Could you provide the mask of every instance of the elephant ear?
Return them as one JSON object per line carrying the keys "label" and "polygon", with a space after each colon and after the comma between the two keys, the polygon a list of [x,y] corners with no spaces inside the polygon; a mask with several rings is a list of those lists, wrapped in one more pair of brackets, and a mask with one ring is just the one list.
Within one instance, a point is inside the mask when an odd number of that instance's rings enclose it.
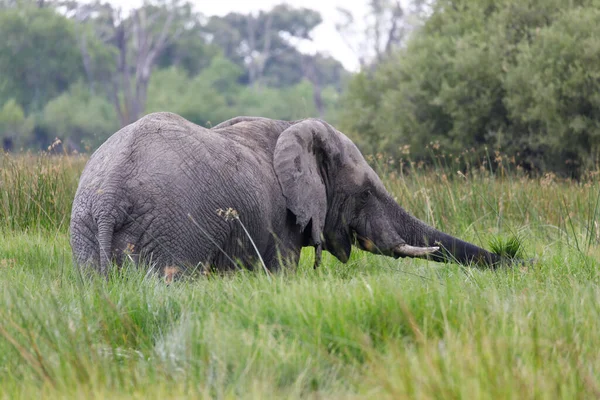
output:
{"label": "elephant ear", "polygon": [[305,120],[289,127],[281,133],[275,147],[274,154],[274,168],[289,210],[296,216],[296,222],[303,231],[312,220],[311,233],[312,244],[320,251],[321,241],[327,210],[327,199],[325,183],[321,174],[324,145],[331,134],[319,120]]}

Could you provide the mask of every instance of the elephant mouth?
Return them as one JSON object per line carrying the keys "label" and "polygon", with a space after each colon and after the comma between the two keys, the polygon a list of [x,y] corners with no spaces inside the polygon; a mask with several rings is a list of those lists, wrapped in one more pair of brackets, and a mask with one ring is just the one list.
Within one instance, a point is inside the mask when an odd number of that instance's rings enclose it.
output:
{"label": "elephant mouth", "polygon": [[356,233],[355,238],[356,243],[360,249],[371,252],[375,252],[379,251],[379,250],[373,241],[357,234]]}

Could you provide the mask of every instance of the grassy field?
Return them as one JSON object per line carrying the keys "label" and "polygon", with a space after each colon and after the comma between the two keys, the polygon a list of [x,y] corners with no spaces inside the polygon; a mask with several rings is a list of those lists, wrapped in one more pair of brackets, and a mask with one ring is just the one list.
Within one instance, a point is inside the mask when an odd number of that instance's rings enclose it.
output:
{"label": "grassy field", "polygon": [[78,157],[0,156],[0,398],[163,398],[167,397],[254,398],[456,398],[477,399],[528,398],[591,398],[600,396],[600,355],[599,220],[600,179],[595,171],[576,183],[550,175],[529,178],[500,155],[489,161],[490,166],[473,166],[459,174],[451,162],[427,173],[416,166],[406,175],[395,164],[378,160],[386,185],[406,209],[439,228],[483,246],[518,235],[526,257],[536,257],[535,265],[490,271],[418,260],[394,260],[354,250],[352,260],[345,265],[326,255],[322,268],[312,270],[312,250],[306,249],[298,269],[275,275],[270,281],[260,270],[187,279],[168,285],[133,268],[126,268],[107,281],[82,277],[72,267],[68,235],[70,205],[84,160]]}

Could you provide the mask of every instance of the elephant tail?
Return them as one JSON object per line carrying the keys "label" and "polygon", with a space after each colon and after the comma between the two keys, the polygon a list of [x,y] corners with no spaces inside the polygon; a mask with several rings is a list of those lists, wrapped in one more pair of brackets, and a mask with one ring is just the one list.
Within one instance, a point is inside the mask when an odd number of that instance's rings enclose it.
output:
{"label": "elephant tail", "polygon": [[114,221],[109,217],[100,217],[97,222],[99,251],[100,267],[100,274],[107,276],[109,266],[112,261],[112,246],[114,227]]}

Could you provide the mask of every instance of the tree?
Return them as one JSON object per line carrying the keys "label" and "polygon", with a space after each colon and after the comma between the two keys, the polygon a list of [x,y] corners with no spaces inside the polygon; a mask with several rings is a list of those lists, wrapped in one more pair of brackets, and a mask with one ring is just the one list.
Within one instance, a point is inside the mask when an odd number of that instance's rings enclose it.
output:
{"label": "tree", "polygon": [[383,61],[405,42],[407,36],[419,23],[426,8],[425,0],[413,0],[407,10],[400,0],[368,0],[369,12],[364,22],[364,30],[357,29],[357,22],[354,15],[350,9],[338,7],[338,12],[341,20],[336,25],[336,29],[346,44],[356,55],[361,68],[377,65]]}
{"label": "tree", "polygon": [[126,13],[112,3],[105,3],[100,0],[5,1],[0,2],[0,106],[8,104],[3,117],[21,115],[21,128],[3,128],[13,147],[25,146],[46,148],[57,136],[71,149],[91,149],[120,127],[135,121],[145,113],[155,111],[173,111],[201,125],[210,126],[236,115],[251,113],[279,118],[297,118],[309,116],[335,116],[337,100],[347,73],[338,61],[323,55],[301,53],[298,45],[311,40],[311,32],[321,21],[319,13],[311,10],[282,5],[258,14],[233,14],[208,19],[193,11],[189,3],[163,0],[147,0],[140,6]]}
{"label": "tree", "polygon": [[234,104],[240,89],[238,81],[242,71],[240,67],[223,57],[216,57],[212,59],[211,64],[195,77],[189,77],[184,70],[174,67],[157,71],[153,76],[149,88],[150,98],[146,111],[150,112],[159,111],[169,111],[179,114],[197,124],[209,127],[231,117],[235,116]]}
{"label": "tree", "polygon": [[33,129],[33,121],[26,117],[22,107],[17,103],[15,99],[9,99],[0,109],[0,137],[2,140],[2,149],[6,151],[12,151],[15,147],[25,145],[28,137],[31,133]]}
{"label": "tree", "polygon": [[322,98],[322,88],[332,85],[342,91],[343,81],[347,73],[339,61],[327,56],[303,54],[298,49],[299,43],[312,40],[310,35],[313,29],[321,23],[321,16],[315,11],[303,8],[294,8],[284,4],[275,7],[267,12],[262,11],[256,15],[249,14],[231,13],[223,17],[211,17],[206,27],[211,43],[217,44],[223,49],[225,56],[244,68],[246,75],[242,82],[258,88],[267,86],[282,88],[298,85],[306,80],[312,84],[312,102],[311,109],[316,109],[315,116],[323,116],[326,112],[326,106]]}
{"label": "tree", "polygon": [[270,118],[288,120],[294,120],[317,115],[316,111],[312,102],[312,96],[311,85],[307,82],[283,89],[269,88],[261,88],[259,94],[256,88],[248,86],[244,88],[238,97],[237,103],[235,106],[238,115],[258,115]]}
{"label": "tree", "polygon": [[597,37],[598,15],[597,0],[583,0],[565,2],[558,0],[438,0],[429,18],[407,43],[372,73],[365,71],[353,79],[343,105],[343,127],[354,135],[367,152],[381,150],[398,156],[401,147],[410,146],[412,158],[425,160],[430,159],[429,143],[435,142],[448,153],[457,154],[471,147],[483,155],[486,146],[514,156],[526,168],[575,175],[584,167],[594,163],[598,155],[598,94],[600,90],[600,65],[596,49],[600,48],[600,41]]}
{"label": "tree", "polygon": [[600,159],[600,66],[600,39],[597,35],[597,28],[600,24],[600,9],[577,7],[559,14],[552,24],[535,30],[534,39],[520,43],[515,65],[506,72],[504,83],[506,94],[504,101],[513,124],[530,134],[521,136],[532,157],[531,161],[544,169],[560,168],[553,162],[560,160],[565,163],[564,170],[576,170],[582,168],[594,168]]}
{"label": "tree", "polygon": [[[212,58],[211,64],[194,77],[190,77],[182,68],[174,67],[156,71],[152,77],[149,88],[149,99],[146,112],[163,111],[175,112],[200,125],[208,127],[213,126],[224,120],[240,115],[258,115],[271,118],[292,120],[309,117],[316,117],[320,115],[313,102],[314,97],[313,86],[309,81],[305,80],[295,85],[283,88],[246,86],[239,83],[243,69],[223,56]],[[322,114],[332,122],[336,116],[336,106],[339,95],[337,89],[331,86],[327,86],[322,89]]]}
{"label": "tree", "polygon": [[189,21],[187,26],[176,39],[167,43],[164,49],[159,56],[156,63],[156,68],[168,68],[172,66],[180,67],[186,71],[189,76],[196,76],[200,71],[209,66],[213,58],[222,54],[222,50],[217,45],[211,44],[206,41],[204,28],[199,19]]}
{"label": "tree", "polygon": [[40,110],[48,100],[68,89],[70,83],[79,79],[83,72],[81,58],[78,50],[73,22],[49,8],[39,8],[28,5],[18,7],[0,8],[0,75],[3,81],[0,85],[0,104],[12,98],[22,107],[25,113]]}
{"label": "tree", "polygon": [[324,87],[335,88],[339,93],[344,89],[346,79],[349,75],[340,62],[330,57],[319,54],[314,55],[303,55],[302,60],[303,76],[312,84],[313,98],[314,105],[320,118],[325,116],[327,107],[326,102],[323,98],[323,91]]}
{"label": "tree", "polygon": [[[80,4],[75,3],[75,18],[84,23],[93,24],[97,33],[106,43],[114,48],[116,66],[108,82],[108,91],[122,126],[132,123],[141,116],[145,106],[151,74],[162,52],[179,37],[186,28],[187,22],[195,20],[189,4],[169,4],[162,2],[145,2],[141,7],[132,11],[131,15],[125,16],[120,9],[115,9],[107,3]],[[85,59],[85,51],[82,47]]]}
{"label": "tree", "polygon": [[38,135],[35,139],[39,147],[45,143],[51,143],[57,136],[71,150],[89,150],[98,146],[120,127],[114,108],[105,97],[92,94],[82,81],[71,86],[69,90],[47,103],[38,121],[39,129],[45,136]]}
{"label": "tree", "polygon": [[[295,41],[310,40],[310,32],[321,23],[320,14],[312,10],[301,8],[295,8],[282,4],[267,12],[261,11],[258,15],[231,13],[223,17],[211,17],[206,26],[211,42],[222,48],[226,57],[237,63],[247,71],[247,82],[252,85],[261,85],[266,81],[273,85],[281,86],[292,83],[296,83],[302,79],[301,61],[302,55],[294,46]],[[282,77],[281,72],[287,73],[289,67],[296,67],[301,72],[291,76]],[[277,67],[279,62],[284,62],[288,68],[281,69]],[[292,58],[296,63],[289,62]]]}

